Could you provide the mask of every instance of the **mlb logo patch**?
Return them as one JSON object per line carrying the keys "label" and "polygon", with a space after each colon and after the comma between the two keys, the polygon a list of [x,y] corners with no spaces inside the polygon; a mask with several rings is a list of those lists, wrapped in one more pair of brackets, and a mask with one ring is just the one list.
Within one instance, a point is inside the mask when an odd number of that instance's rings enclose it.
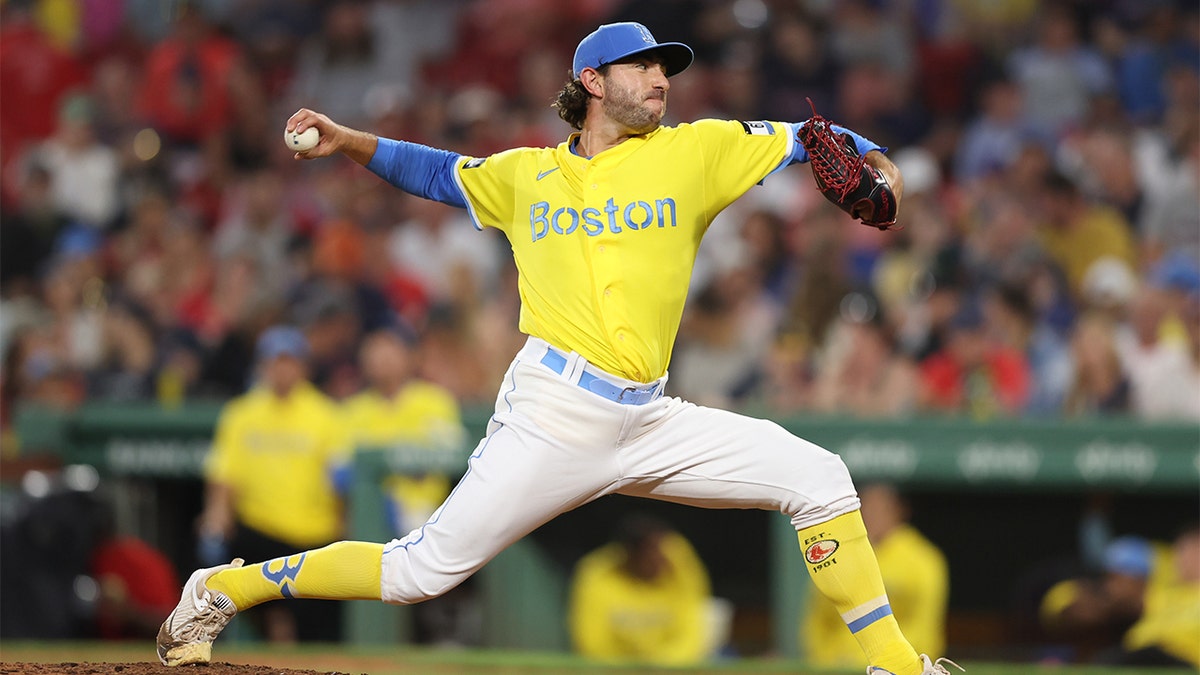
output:
{"label": "mlb logo patch", "polygon": [[739,122],[743,127],[747,135],[758,135],[765,136],[774,134],[774,129],[772,125],[764,121],[743,122]]}

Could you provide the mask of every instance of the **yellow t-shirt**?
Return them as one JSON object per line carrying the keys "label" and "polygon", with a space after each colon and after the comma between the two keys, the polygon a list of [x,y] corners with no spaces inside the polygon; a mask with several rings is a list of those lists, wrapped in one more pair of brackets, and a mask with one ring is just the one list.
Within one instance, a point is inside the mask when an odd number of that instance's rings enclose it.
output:
{"label": "yellow t-shirt", "polygon": [[[412,382],[399,391],[394,397],[388,398],[375,391],[365,391],[350,398],[343,405],[343,412],[356,449],[365,451],[400,449],[421,453],[458,453],[463,449],[466,438],[458,402],[448,390],[432,383]],[[392,515],[393,526],[397,534],[402,534],[424,522],[444,500],[450,491],[451,481],[447,475],[437,472],[415,471],[411,473],[388,476],[385,482],[385,489],[396,510]]]}
{"label": "yellow t-shirt", "polygon": [[306,548],[335,541],[341,534],[341,504],[328,473],[350,450],[349,440],[334,402],[308,383],[302,383],[281,399],[266,389],[257,388],[229,402],[219,417],[212,450],[206,461],[205,472],[208,480],[230,486],[233,490],[235,514],[242,523],[267,535],[298,547]]}
{"label": "yellow t-shirt", "polygon": [[1186,582],[1180,579],[1173,555],[1167,551],[1162,551],[1156,556],[1145,594],[1143,615],[1125,634],[1122,646],[1131,651],[1149,647],[1157,647],[1170,654],[1200,668],[1200,582]]}
{"label": "yellow t-shirt", "polygon": [[706,614],[710,596],[708,576],[696,553],[683,537],[671,533],[663,539],[663,550],[668,562],[668,570],[652,582],[632,578],[620,570],[626,556],[620,544],[610,544],[585,556],[577,566],[572,583],[569,613],[569,627],[573,644],[578,652],[586,657],[608,661],[634,661],[667,665],[687,665],[704,661],[709,651]]}
{"label": "yellow t-shirt", "polygon": [[1127,264],[1131,272],[1137,269],[1136,251],[1132,234],[1128,225],[1114,208],[1093,207],[1082,216],[1080,222],[1070,229],[1043,227],[1040,233],[1041,242],[1046,251],[1063,270],[1073,292],[1080,293],[1086,272],[1093,263],[1104,257],[1113,257]]}
{"label": "yellow t-shirt", "polygon": [[699,243],[712,220],[723,209],[786,162],[796,144],[789,126],[782,123],[703,120],[635,136],[589,159],[577,156],[569,149],[577,134],[555,148],[517,148],[482,159],[465,158],[456,166],[456,177],[476,226],[503,230],[511,245],[519,274],[520,330],[566,350],[574,351],[608,372],[635,381],[650,382],[665,374],[676,336]]}
{"label": "yellow t-shirt", "polygon": [[[945,646],[945,623],[949,585],[948,569],[943,555],[938,548],[911,526],[903,524],[874,548],[889,601],[898,625],[918,653],[942,654]],[[866,666],[866,657],[834,606],[814,589],[809,595],[802,618],[801,637],[807,661],[816,667]]]}

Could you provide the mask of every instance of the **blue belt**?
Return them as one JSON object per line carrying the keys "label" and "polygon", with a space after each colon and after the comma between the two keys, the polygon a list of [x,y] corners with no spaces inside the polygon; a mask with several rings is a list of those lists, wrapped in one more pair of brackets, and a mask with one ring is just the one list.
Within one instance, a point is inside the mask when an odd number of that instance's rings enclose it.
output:
{"label": "blue belt", "polygon": [[[661,388],[659,384],[651,384],[640,387],[630,387],[622,388],[607,381],[593,375],[585,370],[581,375],[578,381],[578,386],[602,397],[623,405],[642,405],[658,399],[661,395]],[[557,374],[562,375],[567,363],[567,358],[553,349],[548,349],[540,362]]]}

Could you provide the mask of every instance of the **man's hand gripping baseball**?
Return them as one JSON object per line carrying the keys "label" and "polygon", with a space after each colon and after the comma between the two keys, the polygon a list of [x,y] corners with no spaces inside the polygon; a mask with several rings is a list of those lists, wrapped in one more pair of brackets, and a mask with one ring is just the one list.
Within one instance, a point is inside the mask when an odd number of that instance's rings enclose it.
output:
{"label": "man's hand gripping baseball", "polygon": [[338,124],[325,115],[302,107],[288,119],[285,130],[299,133],[309,128],[316,128],[321,136],[317,145],[306,151],[295,153],[294,159],[313,159],[330,156],[340,152],[361,165],[367,165],[375,153],[378,139],[374,134],[357,130]]}

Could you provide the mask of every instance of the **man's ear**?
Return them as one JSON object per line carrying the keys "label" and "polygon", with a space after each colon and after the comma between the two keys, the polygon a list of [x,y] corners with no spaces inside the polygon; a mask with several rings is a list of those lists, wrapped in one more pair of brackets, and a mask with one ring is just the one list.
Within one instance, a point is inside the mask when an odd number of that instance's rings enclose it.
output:
{"label": "man's ear", "polygon": [[580,80],[584,87],[592,96],[599,97],[603,97],[603,76],[595,69],[589,67],[583,69],[580,74]]}

